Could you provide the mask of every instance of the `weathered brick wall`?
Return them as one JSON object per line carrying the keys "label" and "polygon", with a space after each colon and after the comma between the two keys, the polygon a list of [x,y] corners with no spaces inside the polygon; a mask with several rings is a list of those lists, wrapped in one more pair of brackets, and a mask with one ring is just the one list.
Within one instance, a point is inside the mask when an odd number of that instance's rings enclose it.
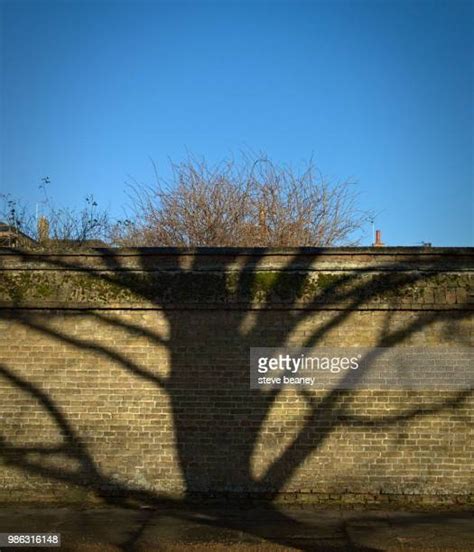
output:
{"label": "weathered brick wall", "polygon": [[81,500],[118,494],[147,502],[163,497],[204,496],[252,496],[270,500],[289,498],[317,500],[467,502],[472,497],[473,400],[470,392],[424,390],[278,391],[249,390],[249,347],[296,346],[437,346],[472,345],[472,304],[470,300],[473,264],[472,249],[386,249],[274,250],[124,250],[54,255],[2,251],[0,264],[0,500],[52,498]]}

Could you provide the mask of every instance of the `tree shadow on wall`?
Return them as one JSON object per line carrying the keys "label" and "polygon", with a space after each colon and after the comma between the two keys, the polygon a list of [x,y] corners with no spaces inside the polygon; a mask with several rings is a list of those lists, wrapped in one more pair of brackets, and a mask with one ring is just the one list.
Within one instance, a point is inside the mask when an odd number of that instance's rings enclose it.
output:
{"label": "tree shadow on wall", "polygon": [[[288,528],[290,533],[303,533],[306,528],[280,511],[274,502],[309,457],[319,451],[334,432],[346,428],[391,428],[430,415],[460,409],[471,394],[471,389],[443,393],[427,402],[378,416],[361,416],[354,413],[350,401],[353,391],[338,389],[322,393],[301,392],[292,399],[304,401],[305,407],[298,430],[284,450],[276,453],[257,478],[252,463],[261,450],[259,439],[272,409],[281,397],[282,390],[250,390],[248,380],[248,354],[250,347],[278,347],[291,341],[291,335],[308,320],[321,319],[314,330],[306,330],[302,346],[311,347],[324,342],[331,333],[342,327],[353,313],[387,292],[394,297],[437,276],[444,269],[435,267],[426,272],[408,272],[395,263],[377,269],[377,275],[369,279],[360,278],[360,273],[348,273],[329,282],[314,300],[301,308],[296,301],[305,294],[306,274],[318,260],[319,252],[295,254],[283,269],[273,275],[263,301],[256,310],[254,301],[258,275],[255,268],[264,257],[265,250],[249,257],[234,275],[233,294],[240,298],[238,308],[222,306],[210,316],[203,310],[188,310],[186,316],[155,291],[168,276],[180,287],[184,304],[196,293],[207,295],[206,286],[197,290],[189,284],[189,277],[207,279],[196,254],[188,268],[181,267],[177,256],[171,256],[164,272],[159,273],[154,286],[142,284],[133,270],[121,264],[120,255],[110,251],[103,253],[102,260],[108,272],[98,271],[90,274],[95,280],[115,285],[120,274],[120,285],[150,304],[155,304],[168,322],[168,337],[123,318],[109,317],[100,310],[88,310],[87,315],[134,338],[137,334],[146,337],[151,346],[167,348],[170,370],[166,377],[97,337],[64,331],[30,309],[0,309],[1,315],[75,350],[100,356],[134,377],[149,382],[168,397],[172,414],[177,456],[186,491],[183,500],[175,500],[148,489],[125,483],[102,472],[80,433],[68,419],[67,408],[61,408],[41,385],[33,383],[5,364],[0,365],[0,375],[10,386],[38,402],[62,435],[62,444],[53,446],[43,443],[32,446],[18,446],[1,436],[0,453],[5,464],[52,481],[64,482],[93,492],[107,503],[127,507],[172,508],[176,516],[191,519],[203,508],[196,499],[211,495],[230,498],[254,497],[265,503],[274,520]],[[385,312],[385,321],[377,331],[375,347],[392,347],[410,341],[411,336],[432,325],[454,325],[471,315],[469,310],[419,310],[403,328],[392,328],[390,309]],[[221,512],[207,521],[208,525],[246,531],[268,540],[270,536],[256,524],[242,526],[238,519]],[[83,270],[80,265],[56,256],[42,258],[50,269]],[[289,274],[292,288],[282,311],[267,308],[274,294],[287,295]],[[143,523],[123,544],[123,550],[133,550],[146,528],[146,517]],[[221,279],[214,282],[210,292],[213,297],[226,297],[229,283]],[[150,271],[150,262],[145,250],[140,251],[140,271]],[[270,538],[274,543],[293,545],[295,540],[280,534]],[[236,252],[220,270],[231,271],[238,256]],[[317,550],[315,543],[297,545],[303,550]],[[324,311],[324,304],[337,305]],[[19,253],[26,262],[28,253]]]}

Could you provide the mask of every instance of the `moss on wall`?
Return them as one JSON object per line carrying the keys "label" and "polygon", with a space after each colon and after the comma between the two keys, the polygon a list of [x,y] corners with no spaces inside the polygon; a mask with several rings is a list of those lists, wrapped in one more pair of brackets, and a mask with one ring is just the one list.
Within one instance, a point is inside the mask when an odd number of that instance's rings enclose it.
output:
{"label": "moss on wall", "polygon": [[24,271],[2,271],[0,281],[0,301],[4,304],[21,305],[31,303],[53,302],[58,303],[96,304],[102,306],[108,303],[138,305],[145,303],[164,304],[202,303],[285,304],[297,302],[307,303],[344,302],[360,304],[370,302],[395,304],[408,301],[421,304],[450,302],[459,304],[467,299],[472,283],[470,274],[365,273],[346,272],[342,273],[290,271],[150,271],[119,271],[113,272],[81,271],[28,270]]}

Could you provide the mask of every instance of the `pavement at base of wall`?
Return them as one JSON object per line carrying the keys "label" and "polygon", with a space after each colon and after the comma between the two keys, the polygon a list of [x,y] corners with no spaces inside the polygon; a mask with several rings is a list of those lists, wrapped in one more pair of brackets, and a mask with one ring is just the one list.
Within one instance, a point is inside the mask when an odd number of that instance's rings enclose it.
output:
{"label": "pavement at base of wall", "polygon": [[[247,505],[193,506],[178,508],[126,508],[114,506],[88,507],[48,505],[12,505],[0,505],[0,533],[61,533],[61,548],[18,548],[18,550],[76,552],[178,552],[183,550],[193,552],[267,552],[276,551],[333,552],[339,551],[382,552],[474,552],[474,511],[410,511],[339,509],[318,508],[309,506],[280,508],[251,506]],[[0,547],[1,552],[8,552],[14,548]]]}

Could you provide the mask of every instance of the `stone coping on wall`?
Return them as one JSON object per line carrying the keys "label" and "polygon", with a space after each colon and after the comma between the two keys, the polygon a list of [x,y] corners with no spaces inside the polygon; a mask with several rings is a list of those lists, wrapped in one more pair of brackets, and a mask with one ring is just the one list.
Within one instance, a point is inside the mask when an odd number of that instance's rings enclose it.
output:
{"label": "stone coping on wall", "polygon": [[474,248],[464,247],[350,247],[316,248],[305,247],[295,248],[237,248],[225,247],[171,248],[167,247],[155,248],[99,248],[49,251],[40,249],[26,250],[7,248],[0,248],[0,269],[25,268],[33,262],[36,269],[41,262],[67,270],[71,266],[75,269],[97,267],[117,270],[135,267],[142,270],[171,266],[196,269],[224,265],[228,268],[245,266],[250,268],[255,266],[262,267],[270,266],[287,269],[302,267],[306,269],[336,268],[340,267],[366,270],[375,267],[380,270],[403,270],[415,267],[419,270],[443,267],[447,268],[451,267],[461,270],[474,270]]}

